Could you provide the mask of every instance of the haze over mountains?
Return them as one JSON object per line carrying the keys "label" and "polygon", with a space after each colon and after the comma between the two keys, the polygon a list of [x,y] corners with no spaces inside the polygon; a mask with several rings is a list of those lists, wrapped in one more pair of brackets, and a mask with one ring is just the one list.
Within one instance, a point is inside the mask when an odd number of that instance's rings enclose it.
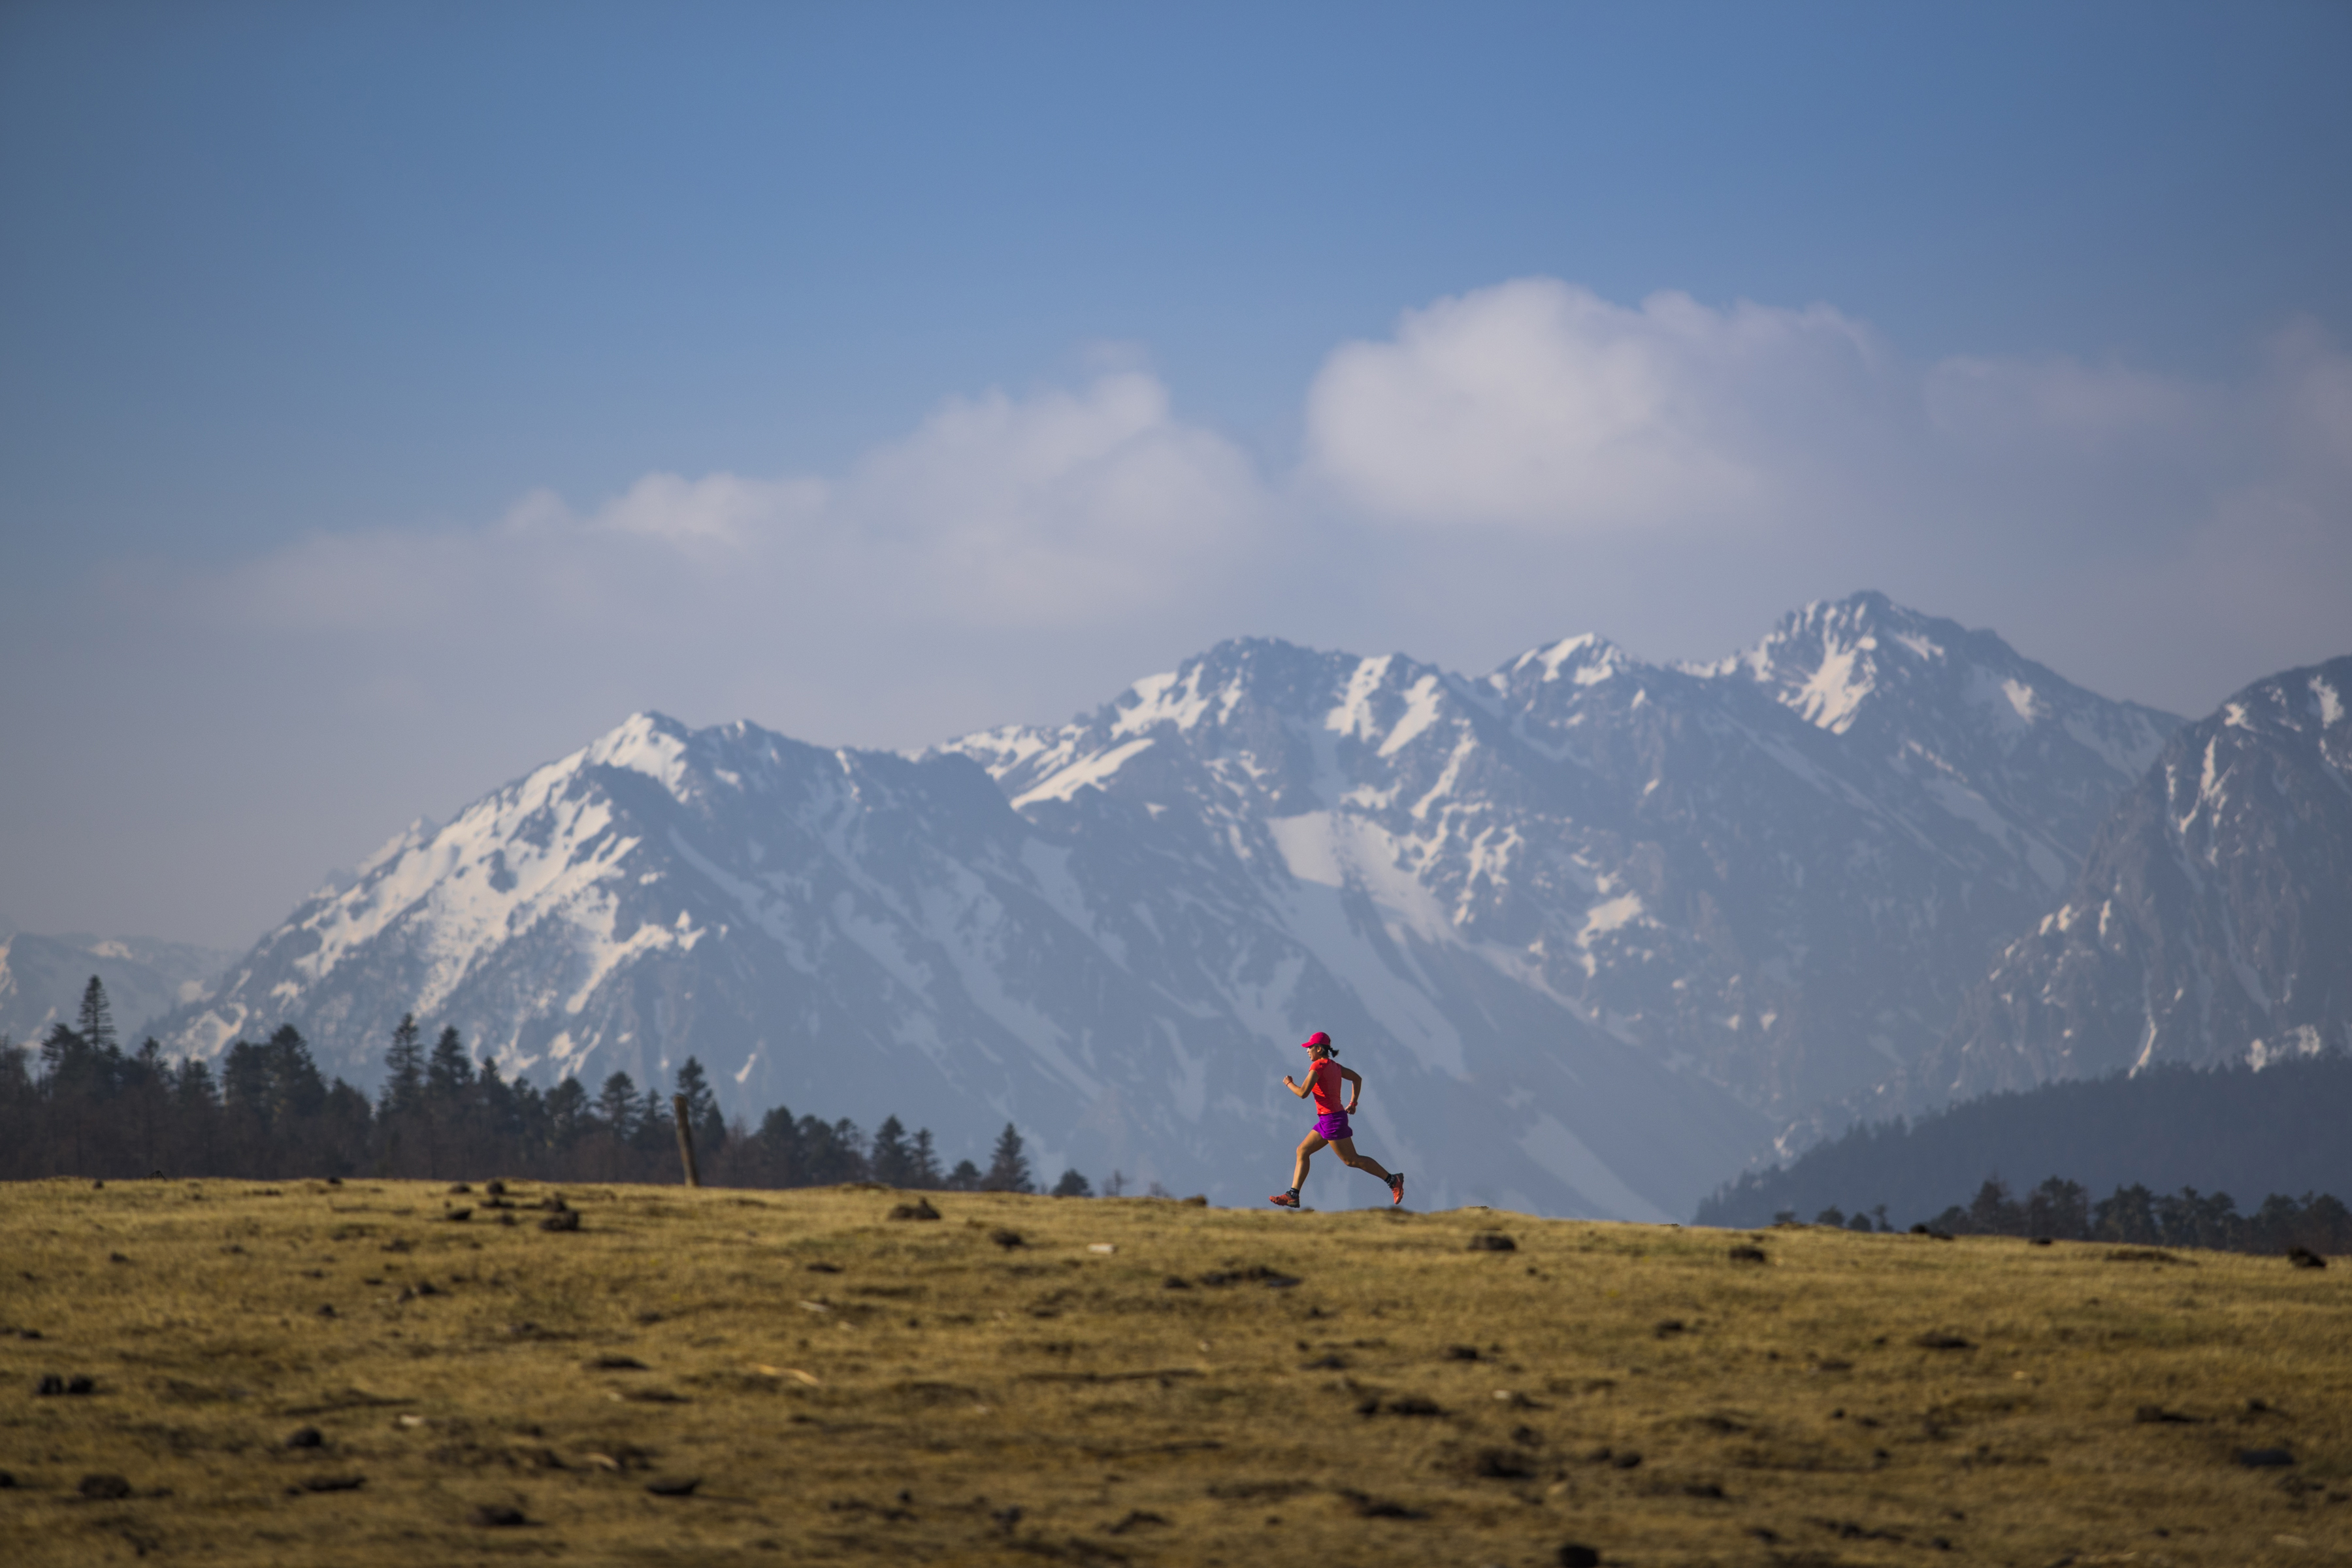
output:
{"label": "haze over mountains", "polygon": [[236,953],[193,945],[132,937],[100,937],[87,933],[41,935],[0,928],[0,1037],[30,1042],[54,1023],[73,1021],[83,989],[93,973],[103,981],[119,1023],[132,1026],[206,996]]}
{"label": "haze over mountains", "polygon": [[[1220,645],[1066,725],[974,733],[919,756],[814,748],[741,722],[697,731],[646,713],[433,827],[423,824],[308,902],[229,971],[217,994],[161,1022],[167,1049],[205,1053],[292,1021],[331,1070],[369,1083],[399,1014],[456,1026],[507,1070],[665,1081],[688,1053],[707,1064],[733,1111],[771,1106],[931,1125],[952,1152],[1016,1120],[1041,1160],[1249,1202],[1280,1174],[1300,1119],[1279,1082],[1294,1041],[1322,1026],[1366,1076],[1365,1142],[1414,1175],[1416,1203],[1486,1202],[1549,1212],[1676,1218],[1786,1126],[1864,1096],[1937,1047],[1968,991],[2077,877],[2105,812],[2147,768],[2179,720],[2081,690],[1999,640],[1865,594],[1794,613],[1756,648],[1706,667],[1661,668],[1591,637],[1533,649],[1484,677],[1253,638]],[[1322,1176],[1318,1203],[1384,1197]]]}

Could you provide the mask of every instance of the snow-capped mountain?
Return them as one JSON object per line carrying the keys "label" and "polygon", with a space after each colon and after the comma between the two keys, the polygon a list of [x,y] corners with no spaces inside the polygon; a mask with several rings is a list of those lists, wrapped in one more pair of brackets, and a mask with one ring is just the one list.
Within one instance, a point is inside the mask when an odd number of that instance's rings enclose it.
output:
{"label": "snow-capped mountain", "polygon": [[[201,1050],[292,1020],[335,1069],[369,1080],[399,1013],[454,1024],[512,1070],[663,1079],[690,1052],[711,1067],[733,1110],[772,1106],[932,1125],[950,1150],[1015,1119],[1044,1158],[1245,1201],[1281,1174],[1301,1119],[1279,1084],[1292,1041],[1325,1027],[1366,1078],[1366,1144],[1416,1175],[1415,1199],[1649,1217],[1681,1215],[1791,1112],[1872,1085],[1931,1047],[2003,939],[2039,918],[2078,868],[2098,810],[2147,764],[2175,721],[2077,689],[1998,641],[1865,595],[1791,616],[1759,648],[1713,667],[1659,668],[1591,637],[1567,639],[1469,679],[1394,655],[1369,658],[1255,639],[1223,644],[1068,725],[974,733],[918,757],[814,749],[741,723],[693,732],[650,714],[378,854],[347,888],[323,889],[234,969],[216,1000],[175,1018],[171,1044]],[[1331,1174],[1318,1201],[1352,1193]]]}
{"label": "snow-capped mountain", "polygon": [[2352,1047],[2352,655],[2257,681],[2172,738],[2155,764],[2116,807],[2063,903],[2004,952],[1987,980],[1971,993],[1950,1036],[1912,1075],[1912,1100],[1939,1100],[2163,1064],[2250,1064]]}
{"label": "snow-capped mountain", "polygon": [[2182,720],[2139,705],[2100,699],[2015,654],[1994,634],[1905,612],[1877,594],[1863,594],[1841,602],[1817,604],[1787,619],[1754,650],[1702,670],[1749,679],[1808,720],[1917,781],[1947,810],[2008,844],[2053,891],[2063,888],[2126,783],[2136,778]]}

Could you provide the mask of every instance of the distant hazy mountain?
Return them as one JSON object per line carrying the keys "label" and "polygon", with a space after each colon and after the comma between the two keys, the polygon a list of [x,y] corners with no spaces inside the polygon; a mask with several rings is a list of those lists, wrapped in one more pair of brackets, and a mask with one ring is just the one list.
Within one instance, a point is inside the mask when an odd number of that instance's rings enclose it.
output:
{"label": "distant hazy mountain", "polygon": [[2165,1064],[2264,1063],[2352,1047],[2352,656],[2273,676],[2242,689],[2212,715],[2181,730],[2110,816],[2062,905],[2004,951],[1987,979],[1969,993],[1951,1035],[1909,1075],[1914,1104]]}
{"label": "distant hazy mountain", "polygon": [[0,1033],[29,1046],[54,1022],[74,1023],[88,980],[95,974],[105,985],[117,1030],[126,1048],[134,1047],[149,1026],[167,1013],[202,1000],[236,956],[231,952],[142,938],[101,938],[82,933],[50,936],[14,931],[0,939]]}
{"label": "distant hazy mountain", "polygon": [[[1310,1028],[1328,1028],[1370,1082],[1360,1123],[1369,1146],[1414,1176],[1414,1199],[1650,1217],[1682,1215],[1790,1115],[1870,1086],[1929,1049],[2005,939],[2039,918],[2078,869],[2100,811],[2145,768],[2177,720],[2077,689],[1998,640],[1864,595],[1795,614],[1756,650],[1711,667],[1658,668],[1591,637],[1532,650],[1484,678],[1256,639],[1223,644],[1066,726],[976,733],[919,757],[811,748],[743,723],[695,731],[649,714],[376,855],[348,886],[323,889],[234,968],[218,996],[172,1019],[171,1045],[205,1053],[289,1020],[310,1036],[330,1068],[369,1081],[399,1013],[454,1024],[510,1069],[664,1079],[688,1052],[702,1058],[730,1103],[929,1123],[954,1152],[1015,1119],[1043,1158],[1244,1202],[1272,1188],[1304,1121],[1277,1082]],[[1384,1197],[1328,1174],[1311,1199]]]}

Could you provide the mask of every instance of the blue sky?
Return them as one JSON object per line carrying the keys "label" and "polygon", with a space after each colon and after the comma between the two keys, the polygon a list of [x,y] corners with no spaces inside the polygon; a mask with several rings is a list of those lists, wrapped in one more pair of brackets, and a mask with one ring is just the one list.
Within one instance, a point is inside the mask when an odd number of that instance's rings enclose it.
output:
{"label": "blue sky", "polygon": [[0,810],[0,920],[241,943],[418,812],[438,815],[647,706],[702,723],[742,715],[817,742],[908,746],[1004,721],[1055,721],[1223,636],[1252,632],[1484,668],[1536,642],[1593,628],[1655,658],[1719,655],[1805,600],[1870,585],[2002,635],[2094,689],[2196,711],[2263,673],[2351,647],[2352,12],[2340,5],[345,5],[15,4],[0,15],[0,599],[18,634],[1,716],[21,763]]}

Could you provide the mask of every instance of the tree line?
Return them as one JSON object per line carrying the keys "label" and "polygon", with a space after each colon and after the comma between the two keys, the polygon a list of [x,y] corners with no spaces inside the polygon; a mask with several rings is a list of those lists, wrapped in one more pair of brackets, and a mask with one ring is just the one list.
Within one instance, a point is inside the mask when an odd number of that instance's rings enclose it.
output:
{"label": "tree line", "polygon": [[[2270,1195],[2251,1214],[2241,1214],[2228,1193],[2200,1194],[2192,1186],[2172,1194],[2156,1194],[2140,1183],[2119,1187],[2107,1198],[2094,1202],[2082,1184],[2053,1175],[2020,1199],[1997,1177],[1988,1178],[1967,1205],[1954,1204],[1917,1226],[1948,1235],[1981,1235],[2258,1253],[2281,1253],[2298,1246],[2315,1253],[2352,1253],[2352,1210],[2332,1194]],[[1866,1232],[1894,1230],[1883,1204],[1867,1213],[1828,1206],[1816,1214],[1811,1223]],[[1795,1210],[1776,1212],[1776,1222],[1796,1221]]]}
{"label": "tree line", "polygon": [[[2262,1068],[2163,1067],[2134,1075],[2063,1081],[1966,1101],[1927,1117],[1856,1126],[1785,1164],[1746,1173],[1699,1205],[1696,1224],[1753,1226],[1783,1215],[1853,1215],[1857,1198],[1882,1222],[1891,1210],[1896,1229],[1924,1222],[1953,1233],[2024,1234],[2080,1211],[2083,1222],[2044,1235],[2130,1237],[2139,1245],[2191,1235],[2251,1238],[2213,1245],[2264,1247],[2292,1204],[2305,1225],[2326,1230],[2341,1205],[2325,1194],[2352,1193],[2352,1142],[2342,1131],[2352,1114],[2352,1056],[2332,1051]],[[2009,1196],[2001,1173],[2063,1173],[2021,1196]],[[2053,1181],[2070,1190],[2111,1194],[2105,1200],[2060,1203]],[[2228,1197],[2232,1192],[2273,1194],[2243,1215]]]}
{"label": "tree line", "polygon": [[[593,1094],[574,1076],[542,1092],[525,1078],[506,1079],[491,1059],[474,1060],[456,1027],[445,1027],[428,1047],[414,1016],[404,1016],[391,1034],[384,1084],[375,1097],[322,1074],[299,1030],[284,1025],[262,1041],[236,1040],[215,1067],[200,1058],[167,1058],[152,1037],[130,1052],[120,1045],[102,982],[90,978],[73,1025],[53,1024],[31,1049],[0,1037],[0,1178],[173,1176],[270,1180],[333,1175],[449,1179],[511,1176],[550,1181],[670,1182],[681,1174],[671,1098],[615,1071]],[[928,1128],[910,1131],[893,1115],[868,1135],[856,1122],[769,1110],[755,1129],[723,1118],[703,1067],[691,1056],[680,1067],[670,1093],[682,1099],[703,1179],[718,1185],[780,1188],[871,1180],[906,1188],[1032,1193],[1039,1189],[1016,1126],[1007,1122],[984,1168],[968,1158],[945,1166]],[[1058,1196],[1092,1196],[1091,1183],[1071,1169],[1051,1189]]]}

